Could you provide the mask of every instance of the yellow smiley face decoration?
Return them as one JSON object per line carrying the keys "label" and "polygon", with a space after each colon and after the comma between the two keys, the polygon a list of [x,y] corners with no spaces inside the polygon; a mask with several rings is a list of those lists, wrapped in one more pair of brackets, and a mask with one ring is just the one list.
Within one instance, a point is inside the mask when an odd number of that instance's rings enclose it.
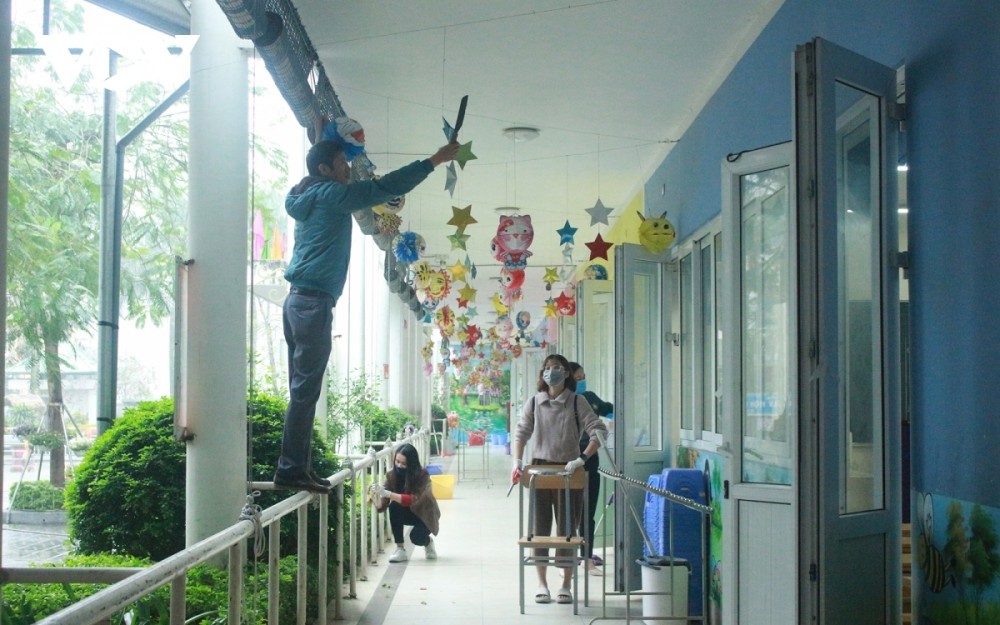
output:
{"label": "yellow smiley face decoration", "polygon": [[639,241],[645,249],[654,254],[659,254],[668,248],[675,241],[676,233],[674,227],[666,218],[666,211],[659,217],[650,219],[646,219],[641,213],[638,213],[641,223],[639,227]]}

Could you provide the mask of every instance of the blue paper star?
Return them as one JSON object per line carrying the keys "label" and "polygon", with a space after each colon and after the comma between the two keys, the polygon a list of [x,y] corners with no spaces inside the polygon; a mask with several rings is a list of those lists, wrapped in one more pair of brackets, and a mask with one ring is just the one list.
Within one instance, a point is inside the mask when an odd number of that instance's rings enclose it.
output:
{"label": "blue paper star", "polygon": [[571,227],[571,226],[568,220],[566,220],[565,224],[562,228],[557,230],[557,232],[560,236],[559,244],[574,244],[574,238],[575,232],[579,229]]}

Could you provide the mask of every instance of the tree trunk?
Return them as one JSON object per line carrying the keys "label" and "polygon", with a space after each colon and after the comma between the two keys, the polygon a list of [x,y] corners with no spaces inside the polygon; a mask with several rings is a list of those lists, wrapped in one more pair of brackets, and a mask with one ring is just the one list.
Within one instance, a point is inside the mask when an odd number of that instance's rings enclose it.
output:
{"label": "tree trunk", "polygon": [[[47,410],[46,429],[57,434],[61,439],[64,435],[62,416],[63,396],[61,380],[61,371],[58,340],[52,340],[46,335],[44,341],[45,356],[44,356],[47,380],[49,402]],[[61,488],[65,487],[65,445],[60,445],[50,449],[50,483],[54,486]]]}

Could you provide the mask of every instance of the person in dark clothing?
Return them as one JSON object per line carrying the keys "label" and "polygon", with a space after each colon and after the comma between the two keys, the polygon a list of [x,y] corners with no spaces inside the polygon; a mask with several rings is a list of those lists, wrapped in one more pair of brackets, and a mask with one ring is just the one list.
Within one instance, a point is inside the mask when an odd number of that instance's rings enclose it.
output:
{"label": "person in dark clothing", "polygon": [[316,409],[325,370],[332,348],[332,312],[345,284],[350,256],[353,212],[372,207],[407,193],[424,180],[437,165],[455,159],[459,146],[457,142],[451,142],[426,159],[413,162],[376,180],[350,182],[350,168],[341,145],[334,141],[320,141],[309,149],[306,161],[309,174],[291,189],[285,200],[285,210],[295,221],[293,255],[284,276],[291,288],[283,307],[283,321],[289,368],[289,401],[284,424],[281,450],[273,480],[275,486],[329,493],[330,483],[314,473],[311,464],[311,443]]}
{"label": "person in dark clothing", "polygon": [[[588,506],[589,524],[585,523],[585,519],[581,519],[579,531],[582,536],[586,525],[588,529],[586,538],[587,544],[588,570],[595,575],[601,575],[599,567],[603,562],[593,552],[596,512],[599,500],[600,477],[598,472],[599,464],[598,454],[593,454],[584,466],[588,473]],[[606,417],[613,414],[613,404],[602,400],[593,392],[586,389],[586,372],[579,363],[570,362],[570,371],[577,384],[576,392],[584,397],[598,416]],[[581,434],[580,445],[581,451],[586,448],[590,441],[589,434],[585,431]]]}

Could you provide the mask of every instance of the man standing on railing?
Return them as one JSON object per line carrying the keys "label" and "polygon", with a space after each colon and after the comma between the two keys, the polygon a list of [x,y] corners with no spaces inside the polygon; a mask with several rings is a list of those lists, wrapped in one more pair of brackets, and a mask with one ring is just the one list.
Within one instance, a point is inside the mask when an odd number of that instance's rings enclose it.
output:
{"label": "man standing on railing", "polygon": [[460,146],[454,140],[429,158],[411,163],[376,180],[350,182],[350,167],[341,145],[334,141],[319,141],[309,150],[306,161],[309,174],[290,191],[285,201],[286,210],[295,220],[293,255],[284,277],[292,285],[283,307],[284,336],[287,344],[289,368],[289,402],[283,430],[282,450],[273,479],[275,486],[327,493],[331,484],[313,472],[311,464],[311,443],[316,409],[325,370],[332,348],[332,312],[345,284],[350,256],[353,212],[378,205],[409,192],[427,177],[437,165],[454,159]]}

